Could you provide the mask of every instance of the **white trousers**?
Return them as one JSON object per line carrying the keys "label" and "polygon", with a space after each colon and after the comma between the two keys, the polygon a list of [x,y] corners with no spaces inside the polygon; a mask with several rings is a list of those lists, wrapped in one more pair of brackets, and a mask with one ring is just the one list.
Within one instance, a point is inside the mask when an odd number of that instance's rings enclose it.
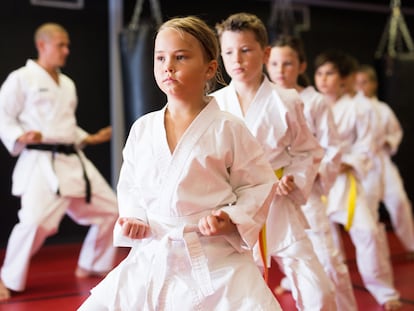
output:
{"label": "white trousers", "polygon": [[298,310],[302,310],[311,311],[309,310],[330,311],[337,310],[335,300],[335,294],[334,287],[324,270],[315,253],[311,241],[306,237],[303,239],[299,240],[285,248],[276,252],[272,257],[279,264],[280,268],[284,273],[292,286],[292,295],[296,302],[296,306]]}
{"label": "white trousers", "polygon": [[35,169],[27,190],[21,198],[21,207],[18,213],[19,222],[14,227],[9,238],[4,261],[1,271],[1,279],[7,288],[16,291],[22,291],[26,288],[27,275],[31,258],[40,248],[48,237],[56,233],[60,223],[65,213],[79,225],[91,225],[83,243],[77,265],[84,269],[95,272],[106,272],[113,268],[116,252],[112,244],[113,228],[118,216],[116,195],[101,175],[94,175],[91,180],[92,192],[92,202],[87,204],[84,198],[62,197],[57,195],[51,191],[46,182],[42,179],[40,169]]}
{"label": "white trousers", "polygon": [[402,178],[397,167],[388,156],[384,160],[384,191],[382,200],[389,215],[395,233],[407,251],[414,252],[414,226],[412,205],[405,190]]}
{"label": "white trousers", "polygon": [[358,309],[348,268],[341,258],[340,250],[335,245],[330,227],[330,222],[326,212],[326,204],[322,200],[322,195],[315,187],[310,196],[306,205],[302,206],[304,214],[311,228],[306,231],[311,241],[316,254],[324,269],[334,285],[335,289],[336,304],[339,311],[355,311]]}
{"label": "white trousers", "polygon": [[[376,300],[378,304],[382,305],[388,301],[399,299],[399,293],[394,286],[393,275],[389,252],[388,243],[383,224],[379,223],[378,209],[379,205],[378,188],[369,189],[369,183],[365,182],[364,187],[358,186],[358,191],[353,224],[350,229],[349,233],[356,250],[356,256],[357,266],[365,287],[373,296]],[[340,210],[329,215],[331,221],[345,225],[347,217],[346,211]],[[369,199],[366,193],[370,194]]]}

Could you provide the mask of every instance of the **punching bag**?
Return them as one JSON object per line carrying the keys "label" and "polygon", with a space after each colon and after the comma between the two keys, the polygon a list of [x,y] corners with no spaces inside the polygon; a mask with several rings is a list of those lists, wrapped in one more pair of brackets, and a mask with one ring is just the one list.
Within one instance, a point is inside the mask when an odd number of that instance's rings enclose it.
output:
{"label": "punching bag", "polygon": [[146,18],[141,18],[144,0],[137,0],[131,21],[127,28],[123,30],[120,35],[120,45],[121,65],[123,85],[125,132],[128,133],[131,126],[137,118],[149,112],[161,109],[166,103],[166,97],[158,87],[155,80],[153,72],[153,57],[154,41],[157,28],[162,22],[162,17],[159,5],[158,0],[150,0],[151,16]]}
{"label": "punching bag", "polygon": [[413,128],[414,116],[414,91],[412,82],[414,78],[414,43],[411,37],[410,32],[400,8],[401,4],[401,0],[391,0],[390,7],[391,14],[388,20],[375,55],[379,86],[378,91],[378,98],[389,104],[393,110],[400,122],[404,133],[403,138],[398,151],[393,159],[400,171],[408,195],[411,201],[414,202],[414,198],[412,190],[414,187],[414,164],[412,160],[414,157],[414,153],[412,147],[414,144]]}
{"label": "punching bag", "polygon": [[413,192],[410,190],[414,189],[414,162],[412,161],[414,154],[412,146],[414,145],[414,137],[412,134],[414,130],[414,91],[413,87],[414,71],[414,53],[400,53],[393,56],[384,56],[376,61],[376,66],[378,74],[379,86],[378,95],[380,99],[389,104],[398,118],[404,131],[404,135],[399,150],[393,159],[399,169],[410,199],[414,202]]}

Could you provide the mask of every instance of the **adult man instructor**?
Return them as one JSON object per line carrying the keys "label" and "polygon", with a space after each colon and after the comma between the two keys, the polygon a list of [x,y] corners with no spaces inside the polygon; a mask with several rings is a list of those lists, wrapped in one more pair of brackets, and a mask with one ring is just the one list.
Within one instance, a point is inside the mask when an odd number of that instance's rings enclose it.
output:
{"label": "adult man instructor", "polygon": [[9,299],[12,291],[21,291],[25,290],[30,259],[44,243],[45,239],[56,232],[65,213],[79,224],[91,226],[83,244],[78,261],[78,266],[75,273],[79,277],[104,274],[113,267],[116,251],[112,244],[112,231],[118,215],[116,196],[113,190],[91,162],[85,156],[81,148],[90,144],[97,144],[108,141],[111,136],[111,127],[106,127],[91,136],[77,125],[75,113],[77,102],[76,88],[72,80],[61,72],[60,68],[64,66],[69,52],[69,35],[63,27],[54,23],[47,23],[40,26],[35,33],[35,43],[39,57],[35,60],[28,59],[26,65],[10,73],[0,89],[0,138],[12,156],[19,156],[12,177],[12,194],[21,197],[21,207],[18,213],[19,222],[15,225],[9,238],[5,257],[0,276],[0,301]]}

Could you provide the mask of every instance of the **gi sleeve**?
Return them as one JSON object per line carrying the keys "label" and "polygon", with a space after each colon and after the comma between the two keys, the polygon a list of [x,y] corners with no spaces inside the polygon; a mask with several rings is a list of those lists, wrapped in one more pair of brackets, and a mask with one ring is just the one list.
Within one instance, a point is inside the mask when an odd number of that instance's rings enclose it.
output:
{"label": "gi sleeve", "polygon": [[[137,165],[135,146],[138,142],[136,137],[134,134],[134,128],[133,126],[127,140],[123,152],[123,163],[121,167],[117,190],[119,213],[119,217],[127,217],[136,218],[148,223],[145,209],[141,204],[141,199],[137,190],[136,179],[134,174],[136,170],[133,166]],[[122,235],[121,231],[121,227],[117,222],[114,229],[114,246],[125,246],[129,247],[135,245],[137,241],[129,238]]]}
{"label": "gi sleeve", "polygon": [[300,205],[305,204],[310,192],[319,168],[320,163],[325,153],[323,149],[310,130],[305,119],[303,109],[303,104],[298,95],[296,100],[290,103],[290,108],[285,116],[290,138],[290,144],[286,150],[291,158],[291,162],[288,166],[284,167],[284,175],[290,175],[294,176],[295,184],[297,185],[297,189],[293,191],[288,195],[295,203]]}
{"label": "gi sleeve", "polygon": [[237,237],[229,237],[229,241],[237,250],[242,251],[242,249],[252,249],[257,241],[260,231],[264,225],[268,214],[270,203],[272,201],[276,182],[276,178],[270,164],[265,157],[263,149],[244,124],[239,124],[238,128],[233,133],[234,137],[233,158],[232,164],[229,170],[229,181],[237,198],[234,204],[222,208],[236,225],[241,238],[243,242],[243,246],[239,243]]}
{"label": "gi sleeve", "polygon": [[3,143],[12,156],[18,156],[24,148],[25,144],[18,143],[17,140],[20,136],[24,134],[24,130],[19,121],[19,116],[22,111],[24,106],[25,96],[23,90],[22,90],[18,72],[13,72],[7,77],[0,90],[0,137]]}

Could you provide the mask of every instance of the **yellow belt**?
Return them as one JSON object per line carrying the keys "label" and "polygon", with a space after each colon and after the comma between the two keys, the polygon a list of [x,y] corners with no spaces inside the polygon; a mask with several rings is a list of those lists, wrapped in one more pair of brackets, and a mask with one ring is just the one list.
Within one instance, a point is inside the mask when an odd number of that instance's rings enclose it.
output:
{"label": "yellow belt", "polygon": [[[266,225],[264,225],[260,232],[259,237],[259,242],[260,250],[262,258],[262,262],[264,267],[264,279],[267,284],[268,284],[269,279],[268,278],[268,270],[267,255],[267,251],[266,230]],[[284,169],[283,167],[274,171],[274,172],[278,179],[281,179],[283,177]]]}
{"label": "yellow belt", "polygon": [[259,237],[259,245],[262,259],[263,267],[263,276],[266,283],[269,284],[268,271],[267,256],[267,252],[266,233],[266,225],[264,225],[260,232]]}
{"label": "yellow belt", "polygon": [[283,177],[284,173],[284,168],[282,167],[274,171],[275,174],[278,179],[281,179]]}
{"label": "yellow belt", "polygon": [[347,223],[346,221],[345,230],[349,231],[352,225],[353,220],[355,211],[357,194],[357,190],[356,181],[354,175],[348,171],[347,175],[350,185],[348,196]]}

